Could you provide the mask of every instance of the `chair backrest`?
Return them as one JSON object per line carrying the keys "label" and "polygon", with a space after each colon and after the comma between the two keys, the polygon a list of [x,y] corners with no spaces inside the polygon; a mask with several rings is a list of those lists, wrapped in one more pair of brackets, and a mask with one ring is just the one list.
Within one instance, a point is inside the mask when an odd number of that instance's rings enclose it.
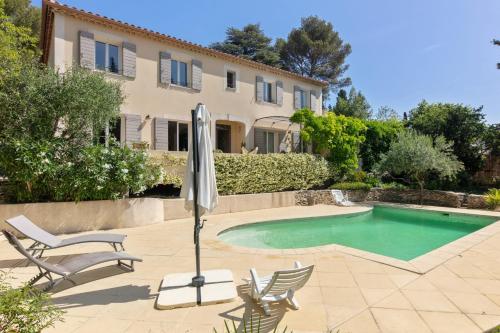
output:
{"label": "chair backrest", "polygon": [[2,230],[2,232],[10,244],[19,252],[25,257],[32,262],[38,266],[48,271],[61,275],[65,275],[65,272],[53,265],[37,258],[33,256],[26,250],[15,236],[11,232],[6,230]]}
{"label": "chair backrest", "polygon": [[42,229],[37,226],[30,220],[24,215],[20,215],[15,217],[7,219],[5,222],[15,229],[26,236],[34,240],[46,245],[50,247],[57,247],[61,241],[60,239]]}
{"label": "chair backrest", "polygon": [[341,203],[345,201],[345,199],[342,191],[340,190],[331,190],[331,193],[337,203]]}
{"label": "chair backrest", "polygon": [[280,295],[287,292],[289,290],[295,291],[303,287],[309,279],[313,271],[314,265],[313,265],[287,270],[275,271],[269,283],[262,291],[261,295]]}

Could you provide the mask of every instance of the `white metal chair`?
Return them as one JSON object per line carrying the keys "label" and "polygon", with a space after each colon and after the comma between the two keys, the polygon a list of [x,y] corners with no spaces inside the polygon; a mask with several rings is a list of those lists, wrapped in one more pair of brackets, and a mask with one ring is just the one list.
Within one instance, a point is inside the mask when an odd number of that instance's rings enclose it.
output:
{"label": "white metal chair", "polygon": [[260,301],[266,315],[270,316],[271,314],[268,303],[287,299],[295,310],[299,308],[299,304],[295,296],[295,292],[304,286],[310,277],[313,271],[314,265],[307,266],[303,267],[300,262],[296,261],[293,269],[276,271],[270,276],[260,278],[254,268],[250,269],[251,278],[247,280],[251,289],[251,295],[254,300]]}

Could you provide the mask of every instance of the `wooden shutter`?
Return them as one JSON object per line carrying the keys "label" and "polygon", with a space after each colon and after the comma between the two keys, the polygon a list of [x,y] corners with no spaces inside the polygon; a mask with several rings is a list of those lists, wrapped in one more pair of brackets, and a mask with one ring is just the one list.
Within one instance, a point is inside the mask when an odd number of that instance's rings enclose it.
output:
{"label": "wooden shutter", "polygon": [[141,122],[141,117],[140,115],[132,114],[126,114],[124,115],[125,121],[125,143],[128,144],[137,143],[141,142],[141,134],[140,130]]}
{"label": "wooden shutter", "polygon": [[261,102],[263,101],[264,93],[264,84],[263,77],[259,76],[256,76],[256,100],[257,102]]}
{"label": "wooden shutter", "polygon": [[296,109],[300,109],[301,107],[301,91],[299,87],[298,86],[294,86],[294,108]]}
{"label": "wooden shutter", "polygon": [[311,90],[310,93],[310,109],[315,112],[317,109],[317,91],[315,90]]}
{"label": "wooden shutter", "polygon": [[192,60],[192,89],[199,91],[203,90],[202,89],[202,62],[198,60]]}
{"label": "wooden shutter", "polygon": [[83,31],[79,31],[79,47],[80,59],[79,59],[81,67],[93,70],[95,67],[95,45],[94,34],[90,32]]}
{"label": "wooden shutter", "polygon": [[283,82],[281,81],[277,81],[276,84],[276,104],[281,106],[282,104],[283,106]]}
{"label": "wooden shutter", "polygon": [[254,146],[259,148],[258,149],[258,153],[266,153],[267,151],[266,138],[266,131],[262,129],[256,128],[254,130]]}
{"label": "wooden shutter", "polygon": [[154,118],[154,148],[157,150],[168,150],[168,120],[164,118]]}
{"label": "wooden shutter", "polygon": [[123,75],[127,77],[134,78],[136,77],[136,45],[128,42],[123,42],[122,47],[123,51],[123,60],[122,65],[123,71]]}
{"label": "wooden shutter", "polygon": [[159,57],[160,58],[159,65],[160,79],[160,83],[165,84],[170,84],[171,80],[171,54],[167,52],[160,52]]}

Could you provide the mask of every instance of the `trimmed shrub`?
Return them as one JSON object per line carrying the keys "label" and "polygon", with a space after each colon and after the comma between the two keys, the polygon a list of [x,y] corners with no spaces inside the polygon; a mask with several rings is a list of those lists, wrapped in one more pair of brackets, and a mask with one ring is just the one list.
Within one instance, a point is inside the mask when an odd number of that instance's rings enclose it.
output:
{"label": "trimmed shrub", "polygon": [[372,185],[367,183],[361,182],[338,182],[340,183],[335,183],[329,187],[331,188],[329,189],[348,190],[360,190],[369,191],[372,187]]}
{"label": "trimmed shrub", "polygon": [[148,154],[142,150],[133,150],[127,147],[120,147],[118,143],[112,141],[108,147],[101,145],[88,146],[77,152],[68,152],[63,141],[47,141],[15,140],[12,144],[4,145],[1,150],[0,163],[5,169],[10,185],[7,189],[6,196],[9,201],[16,202],[69,201],[118,199],[129,193],[137,194],[162,181],[162,171],[160,167],[148,159]]}
{"label": "trimmed shrub", "polygon": [[[274,192],[293,190],[299,190],[322,186],[331,176],[330,164],[323,158],[308,154],[223,154],[215,153],[215,164],[218,192],[223,195]],[[163,184],[170,184],[181,187],[187,156],[165,154],[161,159],[155,158],[156,161],[161,161],[165,173]]]}

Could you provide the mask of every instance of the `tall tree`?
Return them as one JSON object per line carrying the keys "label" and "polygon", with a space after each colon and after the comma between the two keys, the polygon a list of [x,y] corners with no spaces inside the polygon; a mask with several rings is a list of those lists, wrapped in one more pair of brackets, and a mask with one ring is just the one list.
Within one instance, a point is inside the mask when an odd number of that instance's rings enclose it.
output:
{"label": "tall tree", "polygon": [[408,182],[416,182],[420,190],[420,203],[422,203],[422,195],[425,184],[430,175],[434,175],[440,178],[454,178],[459,171],[463,169],[463,165],[453,153],[451,145],[444,137],[440,136],[434,139],[429,136],[419,134],[412,130],[407,130],[399,133],[396,140],[393,141],[387,153],[382,155],[380,162],[374,168],[378,174],[388,174],[396,178],[402,179]]}
{"label": "tall tree", "polygon": [[28,28],[15,26],[9,17],[5,15],[2,0],[0,0],[0,88],[6,78],[13,75],[19,71],[23,63],[29,62],[37,57],[39,50],[37,44],[37,38],[30,35],[30,31]]}
{"label": "tall tree", "polygon": [[41,9],[37,7],[31,5],[31,0],[3,0],[3,5],[0,0],[0,5],[2,5],[5,13],[13,24],[19,27],[29,28],[31,36],[38,37],[40,33],[41,21]]}
{"label": "tall tree", "polygon": [[351,79],[343,76],[349,66],[345,62],[346,57],[351,53],[351,46],[343,41],[333,27],[332,23],[326,21],[316,16],[311,16],[302,18],[300,27],[292,29],[286,41],[278,41],[277,46],[280,50],[280,56],[284,68],[301,75],[327,81],[330,86],[323,91],[324,102],[328,99],[329,92],[351,84]]}
{"label": "tall tree", "polygon": [[379,120],[384,121],[394,119],[399,119],[399,116],[397,112],[392,108],[388,106],[381,106],[378,110],[376,115],[376,119]]}
{"label": "tall tree", "polygon": [[409,126],[423,134],[429,135],[434,139],[440,136],[453,143],[453,152],[463,164],[466,172],[472,175],[481,168],[484,149],[483,135],[486,129],[482,107],[476,108],[459,104],[445,103],[441,103],[429,104],[424,100],[414,109],[410,111],[409,122]]}
{"label": "tall tree", "polygon": [[226,32],[226,39],[222,42],[217,42],[210,45],[210,48],[226,53],[241,57],[273,66],[279,66],[279,54],[273,46],[271,45],[272,39],[265,35],[259,24],[249,24],[240,29],[242,30],[232,27],[228,28]]}
{"label": "tall tree", "polygon": [[342,115],[350,117],[354,117],[362,119],[369,119],[372,113],[371,108],[364,95],[359,91],[352,87],[348,95],[342,88],[338,93],[337,97],[336,104],[333,108],[332,111],[339,115]]}

